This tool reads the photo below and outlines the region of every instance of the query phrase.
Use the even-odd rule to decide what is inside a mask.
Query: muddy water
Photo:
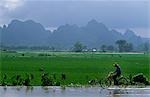
[[[24,87],[0,87],[0,97],[150,97],[150,87],[142,88],[124,88],[126,89],[118,88],[113,88],[103,89],[99,87],[68,87],[64,88],[60,87],[45,87],[45,88],[38,86],[40,87],[32,87],[34,88],[28,87],[30,88]]]

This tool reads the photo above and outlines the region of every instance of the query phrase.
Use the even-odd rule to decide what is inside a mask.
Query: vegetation
[[[132,43],[127,43],[127,41],[125,40],[117,40],[116,42],[117,46],[118,44],[119,52],[129,52],[133,50],[133,46]]]
[[[78,52],[82,52],[84,48],[85,50],[86,46],[85,46],[81,43],[79,42],[77,42],[74,44],[73,51]]]
[[[51,46],[7,46],[1,45],[0,48],[2,51],[12,52],[16,52],[16,50],[29,51],[42,51],[40,50],[45,51],[43,50],[48,51],[54,52],[59,51],[70,51],[77,52],[90,51],[94,51],[91,49],[95,49],[96,51],[109,52],[144,52],[149,53],[150,51],[150,44],[147,40],[147,42],[144,42],[137,46],[134,46],[137,44],[129,43],[128,41],[124,40],[117,40],[115,43],[115,45],[111,44],[113,45],[100,44],[100,46],[99,47],[95,47],[91,48],[90,46],[87,46],[79,41],[75,42],[73,45],[73,47],[67,47],[67,48]]]
[[[107,45],[102,45],[101,48],[102,51],[105,52],[106,46]]]
[[[107,75],[110,71],[114,71],[114,69],[112,65],[114,62],[118,62],[122,68],[122,72],[125,77],[129,77],[131,75],[133,76],[139,73],[143,73],[143,74],[146,78],[150,79],[149,72],[149,54],[126,54],[116,53],[114,54],[110,53],[110,54],[95,52],[85,52],[81,53],[69,52],[20,52],[9,52],[3,51],[1,54],[0,58],[1,64],[0,68],[1,72],[0,81],[1,79],[1,85],[28,85],[26,86],[33,85],[63,85],[78,84],[85,85],[89,84],[89,81],[93,82],[93,81],[102,79],[107,76]]]
[[[141,73],[140,73],[138,74],[137,74],[133,76],[129,75],[128,77],[124,77],[122,74],[121,76],[117,78],[118,84],[116,84],[120,87],[126,87],[130,85],[132,85],[140,87],[147,85],[150,85],[150,83],[146,77]],[[114,85],[113,76],[113,72],[110,72],[107,77],[106,77],[103,79],[99,81],[99,83],[102,88],[106,88],[111,86]]]

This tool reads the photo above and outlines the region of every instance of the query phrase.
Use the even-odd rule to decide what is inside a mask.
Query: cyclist
[[[118,85],[118,83],[117,78],[120,77],[121,73],[121,69],[119,65],[119,64],[116,63],[112,65],[115,67],[115,71],[113,73],[112,77],[114,81],[114,85]]]

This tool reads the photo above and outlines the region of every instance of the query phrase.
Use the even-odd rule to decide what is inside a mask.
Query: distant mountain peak
[[[131,31],[133,30],[127,29],[124,34],[125,36],[130,37],[136,36],[135,33],[136,32]]]
[[[126,29],[126,32],[129,32],[134,33],[131,29]]]
[[[102,23],[100,23],[94,19],[90,20],[92,21],[89,21],[87,25],[86,26],[86,27],[95,29],[96,28],[108,30],[108,28]]]
[[[32,21],[34,20],[28,20],[24,21],[16,20],[17,19],[11,21],[11,22],[6,29],[5,29],[2,31],[6,33],[3,33],[2,40],[3,38],[3,43],[7,45],[45,45],[47,44],[46,39],[47,41],[49,36],[47,35],[50,35],[49,31],[45,30],[45,28],[39,23]]]
[[[89,21],[88,24],[98,24],[98,22],[94,19],[93,19]]]
[[[35,21],[31,20],[27,20],[23,22],[30,23],[37,23]]]
[[[12,20],[10,24],[14,24],[23,23],[31,24],[35,24],[36,22],[32,20],[28,20],[22,21],[17,19],[13,19],[15,20]],[[40,24],[39,22],[38,24]]]
[[[11,21],[10,24],[12,24],[21,23],[22,21],[15,19]]]
[[[21,21],[19,20],[12,20],[11,22],[5,30],[4,28],[6,27],[0,27],[0,32],[4,33],[3,34],[2,38],[3,40],[3,44],[8,45],[48,45],[60,48],[62,47],[67,48],[69,48],[77,41],[83,42],[88,47],[99,47],[99,45],[103,44],[110,45],[114,45],[116,40],[123,39],[124,39],[136,45],[138,45],[142,43],[142,38],[138,37],[132,30],[128,29],[126,30],[125,34],[122,34],[117,31],[113,29],[112,30],[110,29],[102,23],[97,21],[94,19],[93,19],[87,23],[87,25],[79,27],[78,25],[74,24],[73,25],[69,24],[59,26],[56,30],[52,31],[55,33],[50,33],[50,31],[45,30],[44,26],[41,24],[32,20]]]

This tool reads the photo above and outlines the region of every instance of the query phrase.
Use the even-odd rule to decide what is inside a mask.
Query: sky
[[[136,32],[136,34],[141,36],[144,37],[149,37],[150,39],[150,1],[148,0],[0,0],[0,25],[7,24],[9,24],[13,19],[17,19],[25,21],[30,19],[40,23],[46,28],[49,29],[54,29],[60,26],[60,25],[69,24],[76,24],[80,26],[82,26],[86,25],[88,21],[94,19],[105,24],[108,27],[113,29],[117,29],[118,31],[125,32],[126,29],[131,29]]]

